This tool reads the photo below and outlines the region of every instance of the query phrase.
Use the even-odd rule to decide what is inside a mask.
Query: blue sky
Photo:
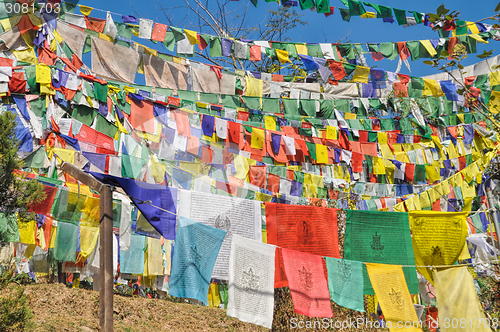
[[[333,15],[329,17],[307,10],[302,11],[297,7],[298,12],[305,15],[300,19],[309,23],[305,26],[300,26],[288,31],[286,35],[291,41],[317,43],[331,42],[336,43],[347,35],[347,40],[353,43],[360,43],[391,42],[439,38],[438,33],[422,24],[415,26],[404,28],[396,23],[385,23],[380,19],[365,19],[358,17],[353,17],[350,22],[343,21],[337,7],[346,8],[340,0],[330,0],[330,6],[336,7]],[[80,4],[115,13],[147,18],[160,23],[168,24],[168,20],[160,7],[178,7],[167,11],[173,25],[182,28],[192,29],[192,24],[196,24],[196,17],[186,8],[179,7],[185,5],[184,0],[142,0],[138,1],[102,0],[80,0]],[[436,12],[437,7],[443,3],[449,10],[461,11],[460,20],[475,21],[495,14],[494,9],[499,0],[482,0],[478,1],[462,0],[448,0],[442,1],[422,0],[418,2],[405,2],[393,0],[372,0],[373,3],[401,9],[423,12]],[[263,0],[259,0],[257,9],[247,0],[241,0],[229,2],[227,9],[236,11],[232,15],[241,14],[248,8],[247,15],[249,26],[257,25],[263,22],[268,14],[267,9],[276,9],[279,5],[275,3],[267,3]],[[423,64],[423,60],[410,61],[411,73],[402,65],[401,73],[417,76],[423,76],[436,73],[435,69],[427,65]],[[397,60],[392,61],[385,59],[376,63],[371,60],[371,56],[367,53],[368,64],[391,71],[395,71],[397,66]],[[500,54],[496,41],[490,41],[488,45],[478,44],[478,55],[485,50],[495,50],[494,55]],[[161,44],[147,43],[143,43],[162,52],[169,53]],[[480,61],[473,53],[463,63],[467,65]],[[101,18],[105,18],[106,13],[94,10],[90,16]],[[121,22],[121,17],[113,15],[114,20]],[[373,11],[370,7],[365,6],[366,10]],[[483,22],[494,24],[491,20]],[[194,5],[194,0],[189,0]]]

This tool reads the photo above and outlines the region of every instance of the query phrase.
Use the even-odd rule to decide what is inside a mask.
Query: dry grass
[[[139,297],[127,297],[114,295],[114,331],[120,332],[145,331],[263,331],[267,329],[241,322],[234,318],[227,316],[225,310],[204,307],[186,303],[176,303],[165,300],[153,299],[147,299]],[[25,292],[28,296],[29,306],[34,314],[34,331],[46,332],[53,331],[71,331],[86,332],[99,330],[99,292],[82,289],[72,289],[60,284],[36,284],[25,286]]]

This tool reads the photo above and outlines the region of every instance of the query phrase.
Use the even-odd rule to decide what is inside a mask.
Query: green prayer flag
[[[63,42],[62,45],[62,49],[64,53],[68,59],[72,59],[72,57],[74,53],[69,47],[66,42]]]
[[[329,13],[330,11],[330,5],[329,0],[316,0],[316,5],[317,13]]]
[[[316,101],[312,99],[301,99],[300,102],[300,110],[302,114],[300,115],[306,115],[311,117],[315,117],[316,115]]]
[[[456,36],[463,35],[467,35],[468,33],[468,28],[465,21],[461,20],[457,20],[455,21],[456,27]]]
[[[418,164],[415,166],[414,181],[415,182],[425,182],[427,178],[426,175],[426,170],[425,165]]]
[[[294,180],[300,183],[303,183],[304,181],[304,173],[300,171],[294,171]]]
[[[58,222],[54,250],[54,258],[58,261],[76,262],[76,256],[78,240],[78,226],[71,223],[63,222]]]
[[[117,126],[109,122],[99,113],[98,113],[97,117],[96,126],[96,130],[109,137],[114,138],[115,135],[118,130]]]
[[[373,52],[377,53],[380,52],[380,46],[379,48],[378,44],[369,43],[368,42],[367,47],[369,51],[369,52]]]
[[[108,84],[104,85],[98,82],[94,82],[94,94],[96,99],[103,103],[106,103],[107,101],[107,95],[108,89],[107,85]]]
[[[15,215],[8,216],[0,212],[0,241],[5,242],[20,242],[20,236],[18,226],[17,219]]]
[[[173,32],[171,31],[167,31],[164,39],[163,43],[168,50],[172,52],[174,51],[175,45],[175,36]]]
[[[346,221],[344,255],[345,259],[362,262],[389,264],[408,265],[413,267],[402,267],[408,287],[411,294],[418,294],[418,280],[416,272],[414,257],[409,226],[408,213],[402,212],[391,212],[369,211],[347,210]],[[364,295],[373,295],[374,293],[371,283],[367,274],[366,266],[363,265]]]
[[[334,104],[334,100],[328,99],[321,99],[320,102],[320,110],[319,115],[321,118],[328,119],[334,119],[335,117],[334,112],[335,108]]]
[[[343,113],[352,111],[351,110],[351,104],[349,99],[336,99],[335,101],[334,99],[335,105],[335,107],[338,111],[345,112]]]
[[[285,114],[290,115],[299,115],[299,112],[297,103],[297,99],[282,99]]]
[[[422,13],[414,11],[412,11],[414,17],[417,24],[422,24]]]
[[[387,43],[381,43],[380,46],[380,51],[383,56],[388,59],[393,60],[398,56],[398,51],[395,43],[389,42],[385,42]]]
[[[361,2],[356,0],[348,0],[348,2],[349,12],[350,16],[358,16],[362,15],[367,12],[366,11],[363,6]]]
[[[221,97],[222,105],[225,107],[227,107],[235,109],[238,107],[241,107],[241,103],[238,95],[226,95],[222,94]]]
[[[351,17],[349,13],[349,9],[345,8],[339,8],[341,15],[342,19],[345,21],[350,22]]]
[[[210,42],[210,52],[209,50],[210,57],[221,57],[222,55],[222,50],[221,41],[220,37],[213,37]]]
[[[364,4],[373,8],[374,8],[377,13],[377,18],[388,18],[392,17],[392,8],[387,6],[380,5],[366,2],[363,2]]]
[[[329,257],[325,257],[328,276],[328,286],[331,300],[343,307],[362,312],[365,312],[364,307],[363,288],[364,284],[363,273],[363,263],[359,261],[353,261],[345,259],[340,259]]]
[[[56,198],[52,207],[52,214],[55,220],[69,222],[78,225],[80,219],[82,214],[82,210],[87,196],[83,195],[78,195],[78,193],[69,192],[69,190],[59,190],[57,194]],[[43,181],[46,181],[45,177]]]
[[[72,117],[77,120],[88,126],[91,126],[97,112],[94,109],[84,105],[75,105],[72,113]]]
[[[394,13],[396,17],[398,24],[401,25],[407,24],[406,11],[404,10],[393,8]]]
[[[205,103],[218,104],[219,104],[219,94],[212,93],[208,93],[200,92],[200,101]]]
[[[316,154],[316,144],[312,142],[305,141],[307,147],[311,158],[312,159],[316,160],[317,159]]]
[[[347,63],[342,63],[344,71],[347,77],[348,76],[354,72],[357,66],[353,64]]]
[[[29,102],[32,110],[35,114],[38,117],[42,117],[45,115],[46,111],[46,103],[45,98],[40,97]]]
[[[263,103],[262,110],[264,113],[268,113],[272,114],[277,113],[281,113],[280,106],[280,98],[262,98]]]
[[[420,45],[419,47],[420,43],[419,41],[408,41],[406,44],[407,47],[410,52],[412,61],[418,60],[419,59],[420,51],[419,53]]]
[[[28,85],[31,93],[33,93],[36,91],[38,91],[37,87],[36,78],[36,66],[28,66],[24,68]]]
[[[337,45],[337,48],[341,55],[342,56],[347,58],[348,59],[353,59],[355,58],[355,54],[353,49],[353,45],[351,44],[343,44],[341,45]]]
[[[122,176],[128,178],[134,179],[138,179],[142,170],[142,159],[131,156],[124,154],[122,154]]]
[[[25,158],[24,159],[25,164],[27,167],[36,168],[42,168],[43,166],[46,154],[45,149],[42,145],[41,147],[40,147]]]
[[[308,44],[307,44],[306,45],[308,53],[309,56],[323,58],[322,53],[323,55],[320,45]]]
[[[176,42],[180,41],[181,40],[185,39],[184,30],[181,28],[170,26],[171,31],[172,31]]]
[[[261,108],[261,106],[260,97],[252,97],[244,96],[240,98],[242,98],[244,105],[246,105],[248,109],[260,110]]]
[[[423,96],[422,95],[422,91],[424,90],[424,86],[423,79],[419,77],[415,77],[411,76],[408,85],[408,96],[411,97],[415,98]]]

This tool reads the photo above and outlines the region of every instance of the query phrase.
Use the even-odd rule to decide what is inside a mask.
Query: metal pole
[[[102,331],[107,332],[113,331],[113,238],[113,206],[112,193],[109,186],[104,186],[101,191],[100,200],[100,213],[101,217],[100,228],[100,268],[100,298],[102,301],[100,308],[100,320]]]

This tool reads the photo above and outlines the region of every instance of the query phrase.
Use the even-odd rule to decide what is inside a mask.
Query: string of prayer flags
[[[178,228],[175,240],[175,248],[173,258],[169,290],[169,295],[179,297],[196,299],[208,306],[208,300],[207,296],[208,292],[213,268],[222,243],[227,232],[221,229],[214,228],[183,217],[179,217]]]
[[[229,277],[228,298],[227,315],[233,317],[237,318],[242,321],[263,326],[270,329],[272,326],[274,307],[274,296],[275,246],[269,245],[261,242],[248,239],[237,235],[233,235],[231,245],[231,250],[229,266]]]
[[[468,228],[466,222],[467,212],[450,212],[428,211],[410,211],[409,216],[410,227],[412,234],[412,241],[417,269],[429,282],[433,283],[431,266],[453,265],[457,260],[465,245],[468,232]]]
[[[356,210],[347,210],[344,252],[345,259],[372,263],[397,264],[415,266],[415,259],[414,257],[409,226],[408,214],[403,212],[360,211]],[[415,267],[404,267],[403,269],[410,293],[414,294],[418,293],[418,280]],[[371,284],[364,268],[364,295],[373,295],[374,291]]]
[[[384,316],[384,319],[391,332],[396,331],[411,331],[413,332],[422,331],[419,324],[420,323],[415,310],[412,299],[405,280],[402,267],[398,265],[392,265],[368,263],[366,265],[367,272]]]
[[[283,257],[284,267],[289,284],[290,291],[294,305],[294,312],[305,315],[309,317],[332,317],[333,315],[330,305],[330,298],[328,290],[327,281],[325,277],[323,266],[323,261],[321,256],[306,253],[282,248],[281,251]]]

